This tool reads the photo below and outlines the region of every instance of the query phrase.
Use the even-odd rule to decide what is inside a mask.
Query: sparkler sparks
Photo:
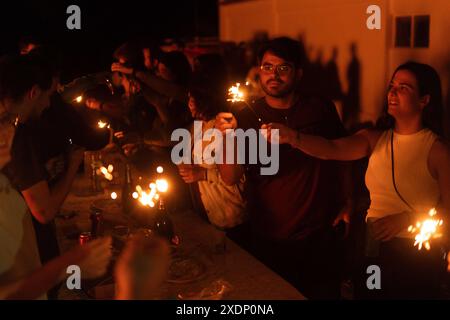
[[[421,250],[424,246],[428,251],[431,248],[430,241],[432,239],[441,237],[443,235],[438,231],[443,224],[443,220],[438,218],[434,217],[437,213],[435,207],[428,212],[429,218],[422,221],[417,222],[415,226],[409,225],[408,232],[412,233],[416,233],[414,246],[418,246],[418,250]]]
[[[135,190],[132,194],[132,198],[140,202],[143,206],[154,207],[161,197],[160,193],[164,193],[168,191],[169,187],[169,183],[166,179],[160,178],[153,182],[149,183],[148,189],[144,190],[144,188],[140,185],[136,185]],[[113,166],[111,164],[108,168],[102,167],[100,168],[101,173],[108,173],[108,169]],[[117,195],[114,191],[111,195],[112,200],[117,200]],[[160,165],[157,169],[158,174],[164,172]]]
[[[231,86],[228,90],[228,97],[230,97],[226,100],[229,101],[233,103],[238,102],[245,102],[245,96],[244,92],[240,89],[240,83],[236,83],[235,86]]]
[[[106,127],[107,128],[109,129],[110,127],[110,125],[106,122],[101,121],[103,120],[99,120],[98,123],[98,127],[102,129]]]
[[[246,96],[245,92],[241,89],[241,85],[240,83],[236,83],[235,85],[230,87],[228,90],[228,96],[227,101],[233,103],[239,102],[243,102],[252,112],[258,120],[258,122],[262,123],[262,119],[258,115],[254,109],[252,107],[246,100]],[[247,86],[249,82],[246,82],[245,86]]]

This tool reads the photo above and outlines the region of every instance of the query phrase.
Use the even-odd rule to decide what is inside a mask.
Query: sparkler
[[[79,95],[81,96],[76,97],[74,100],[75,102],[80,103],[82,102],[83,98],[83,96]]]
[[[240,83],[236,83],[235,86],[231,86],[228,90],[228,94],[229,98],[226,100],[233,103],[238,102],[245,102],[245,98],[244,100],[245,95],[243,91],[241,91],[240,87]]]
[[[106,122],[101,121],[103,120],[99,120],[98,123],[98,127],[102,129],[106,127],[107,128],[109,129],[110,127],[110,125]]]
[[[258,115],[256,112],[246,100],[246,95],[244,91],[242,91],[240,82],[235,84],[235,85],[230,87],[228,90],[228,96],[227,101],[232,102],[230,103],[242,102],[249,108],[258,120],[258,122],[262,123],[262,119]],[[248,82],[246,82],[246,87],[248,84]]]
[[[149,189],[144,190],[141,185],[136,185],[135,190],[132,194],[133,199],[137,200],[144,206],[154,207],[156,202],[161,198],[160,193],[164,193],[168,191],[169,187],[168,181],[162,178],[148,184]],[[114,191],[111,195],[112,200],[117,200],[117,195]],[[158,166],[156,171],[160,174],[163,172],[163,168],[160,166]],[[104,166],[100,169],[103,174],[107,170]],[[109,165],[108,168],[113,166]]]
[[[434,217],[437,213],[435,207],[428,212],[429,217],[422,221],[417,222],[415,226],[409,225],[408,232],[412,233],[416,233],[414,246],[418,245],[418,250],[421,250],[422,247],[425,247],[428,251],[431,248],[430,241],[432,239],[441,237],[443,235],[438,231],[443,224],[443,220],[438,218]]]

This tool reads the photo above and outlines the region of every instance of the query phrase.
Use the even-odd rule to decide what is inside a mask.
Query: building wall
[[[315,61],[319,51],[323,51],[323,62],[328,61],[333,47],[338,47],[338,67],[343,90],[347,89],[346,71],[350,58],[349,45],[354,42],[357,46],[357,54],[361,68],[361,108],[360,121],[376,120],[382,108],[387,84],[391,74],[397,65],[409,59],[415,59],[433,65],[441,74],[444,84],[444,92],[448,91],[448,81],[450,49],[450,43],[445,36],[450,30],[450,1],[444,0],[423,1],[418,0],[256,0],[220,5],[220,36],[222,41],[243,41],[250,40],[255,32],[267,31],[270,36],[286,35],[296,38],[302,37],[308,50],[309,57]],[[430,37],[430,48],[424,49],[394,48],[394,17],[398,15],[415,15],[418,14],[431,14]],[[380,5],[382,22],[381,30],[369,30],[366,26],[367,15],[366,8],[373,4]]]

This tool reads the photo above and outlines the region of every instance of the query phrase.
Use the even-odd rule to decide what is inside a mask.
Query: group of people
[[[0,194],[0,298],[18,298],[57,297],[58,284],[64,278],[66,265],[75,264],[82,266],[86,277],[97,277],[106,271],[110,258],[110,238],[99,239],[62,255],[59,253],[54,221],[82,163],[84,150],[100,150],[111,142],[108,133],[96,130],[89,121],[89,113],[106,117],[116,133],[113,140],[137,167],[145,168],[164,161],[188,188],[189,202],[193,209],[289,282],[309,299],[340,299],[342,279],[351,277],[355,286],[354,298],[438,298],[442,275],[447,267],[442,254],[447,252],[445,237],[433,240],[431,250],[416,250],[412,233],[407,232],[408,226],[416,223],[433,207],[446,222],[450,212],[450,149],[442,134],[443,103],[439,76],[431,66],[415,62],[407,62],[398,67],[392,76],[387,93],[387,104],[375,127],[348,135],[332,101],[319,95],[305,95],[300,88],[304,59],[300,42],[282,36],[268,41],[258,50],[259,82],[263,96],[243,104],[231,105],[226,103],[226,90],[229,85],[226,66],[220,54],[203,54],[189,61],[182,51],[164,52],[153,43],[130,41],[115,50],[110,77],[114,91],[98,86],[85,91],[82,112],[65,103],[61,97],[60,70],[51,50],[39,45],[30,46],[22,54],[3,57],[0,63],[0,162],[2,168]],[[262,129],[267,131],[266,141],[257,141],[256,147],[268,149],[274,143],[279,144],[279,171],[273,175],[262,175],[260,169],[268,164],[249,162],[251,148],[243,148],[245,163],[183,163],[176,166],[170,161],[171,133],[178,128],[193,129],[193,120],[202,122],[202,132],[215,127],[226,137],[235,129]],[[162,280],[169,260],[167,244],[157,239],[134,238],[116,265],[117,298],[147,298]],[[377,248],[363,253],[348,273],[343,229],[360,216],[367,221],[362,226],[366,248]],[[365,212],[355,209],[355,179],[352,175],[352,160],[368,159],[365,181],[370,195],[370,205]],[[380,290],[369,290],[366,285],[368,265],[380,265],[382,286]],[[208,143],[200,141],[201,146],[192,145],[192,158],[201,157]],[[146,266],[146,273],[136,269],[138,264]]]

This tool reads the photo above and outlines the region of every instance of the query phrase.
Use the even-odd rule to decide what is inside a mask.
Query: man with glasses
[[[247,182],[246,194],[249,204],[252,241],[251,250],[259,259],[299,289],[306,297],[314,299],[331,299],[340,297],[340,290],[338,241],[332,225],[344,204],[344,197],[340,183],[340,168],[336,162],[327,162],[313,158],[286,144],[279,144],[279,171],[275,175],[265,176],[260,174],[261,163],[254,165],[224,164],[219,166],[222,179],[229,184],[236,183],[245,171]],[[258,57],[260,65],[260,84],[266,95],[235,114],[221,113],[216,118],[216,127],[226,134],[224,130],[233,128],[252,129],[268,128],[272,123],[280,123],[294,129],[331,138],[338,138],[345,133],[334,106],[332,102],[318,98],[299,96],[299,82],[302,76],[302,51],[298,42],[288,38],[277,38],[268,42],[261,50]]]

